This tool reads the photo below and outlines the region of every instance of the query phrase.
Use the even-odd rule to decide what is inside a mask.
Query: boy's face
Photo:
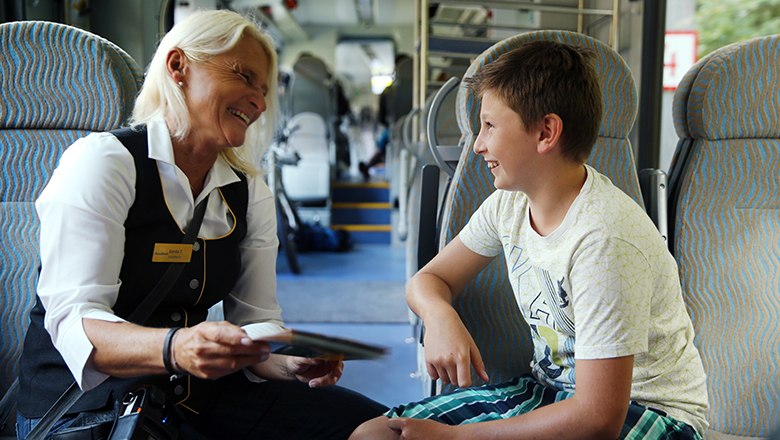
[[[476,154],[482,155],[495,179],[493,184],[496,188],[505,190],[522,191],[529,182],[528,178],[534,171],[534,164],[538,135],[526,129],[518,114],[505,104],[503,100],[492,90],[488,90],[483,93],[480,113],[481,127],[473,149]]]

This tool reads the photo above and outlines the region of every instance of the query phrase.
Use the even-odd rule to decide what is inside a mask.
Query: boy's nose
[[[475,154],[480,154],[485,151],[485,150],[482,139],[482,132],[481,130],[478,134],[473,146],[473,150]]]

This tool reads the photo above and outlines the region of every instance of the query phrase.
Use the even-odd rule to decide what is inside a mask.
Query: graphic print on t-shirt
[[[574,331],[574,322],[570,315],[571,307],[569,294],[564,287],[566,283],[564,278],[554,279],[548,271],[531,265],[526,260],[521,264],[516,264],[510,269],[519,289],[518,291],[527,298],[528,308],[525,313],[534,341],[534,362],[533,369],[540,379],[559,388],[574,383],[573,359]],[[516,255],[522,255],[522,250],[516,246]]]

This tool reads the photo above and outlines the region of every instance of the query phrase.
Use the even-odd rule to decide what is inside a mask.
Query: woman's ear
[[[544,154],[553,150],[558,144],[562,136],[563,128],[563,122],[559,115],[554,113],[546,114],[539,123],[539,127],[538,131],[539,135],[539,139],[537,145],[537,150],[540,154]]]
[[[177,48],[173,48],[168,52],[166,60],[167,71],[175,83],[183,83],[184,80],[187,62],[187,57],[181,49]]]

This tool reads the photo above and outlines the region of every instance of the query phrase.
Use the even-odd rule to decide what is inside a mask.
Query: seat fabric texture
[[[38,251],[38,221],[34,208],[34,202],[47,182],[62,152],[74,141],[92,131],[104,131],[119,127],[129,114],[142,81],[142,72],[133,59],[117,46],[107,40],[78,28],[56,23],[37,21],[0,23],[0,146],[0,309],[3,315],[0,325],[0,395],[4,394],[18,374],[18,361],[28,322],[28,313],[34,303],[39,262]]]
[[[678,262],[683,293],[696,333],[695,342],[702,356],[710,401],[708,438],[767,438],[780,421],[780,280],[780,36],[770,36],[733,44],[711,53],[691,68],[680,84],[674,96],[674,122],[680,141],[671,166],[670,210],[671,248]]]

